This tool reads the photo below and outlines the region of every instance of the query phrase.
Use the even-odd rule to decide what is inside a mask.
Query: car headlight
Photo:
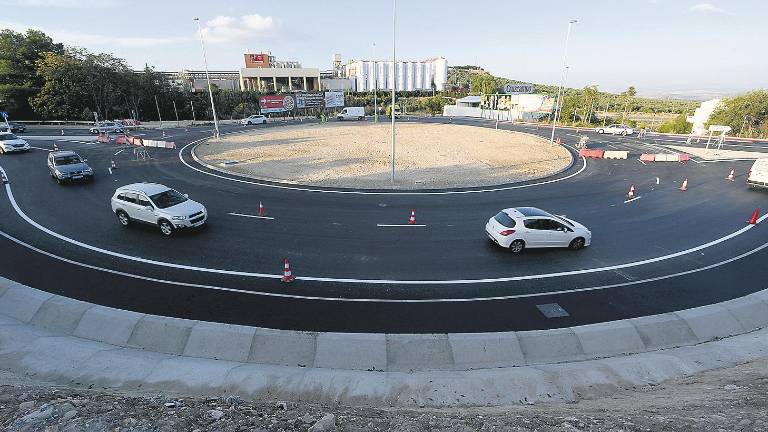
[[[175,220],[182,220],[186,219],[186,216],[172,216],[172,219]]]

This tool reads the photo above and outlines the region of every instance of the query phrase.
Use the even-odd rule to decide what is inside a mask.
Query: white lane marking
[[[271,184],[238,178],[230,177],[210,172],[194,167],[185,161],[182,155],[185,149],[193,145],[198,144],[208,138],[203,139],[191,142],[179,150],[179,159],[186,166],[191,169],[207,175],[235,182],[273,188],[306,192],[334,193],[341,194],[364,195],[446,195],[478,193],[494,192],[518,189],[544,185],[558,182],[566,180],[581,174],[587,167],[587,162],[586,158],[582,157],[583,166],[576,172],[565,177],[534,183],[478,190],[443,191],[423,192],[416,191],[388,192],[354,191],[328,190],[307,188],[277,184]],[[189,151],[194,161],[202,165],[208,166],[197,158],[193,151]],[[572,146],[564,145],[575,150]],[[241,131],[236,133],[248,132],[246,131]]]
[[[116,156],[125,151],[127,149],[122,149],[120,150],[115,153],[114,152],[114,156]]]
[[[80,262],[53,254],[26,243],[0,230],[0,235],[20,245],[43,255],[77,266],[145,281],[197,288],[259,296],[285,298],[303,300],[311,300],[362,303],[366,302],[387,303],[463,303],[487,301],[509,300],[523,298],[541,297],[625,287],[674,278],[713,269],[739,260],[754,254],[768,247],[768,243],[726,260],[686,271],[645,279],[606,285],[545,292],[500,296],[463,298],[402,299],[360,298],[346,298],[297,295],[247,290],[209,285],[173,281],[149,277],[96,266]]]
[[[239,213],[229,212],[228,215],[242,217],[260,219],[270,220],[274,220],[276,218],[272,217],[262,216],[257,215],[243,214]]]
[[[112,175],[113,175],[113,171],[111,167],[109,167],[108,170],[109,174]]]
[[[424,224],[377,224],[377,227],[426,227],[426,225]]]
[[[640,159],[638,159],[639,162],[644,165],[647,165],[645,162]]]
[[[642,198],[642,196],[638,196],[631,199],[627,200],[624,201],[625,204],[632,202],[641,198]]]
[[[40,147],[30,146],[31,149],[35,149],[44,151],[48,151],[49,152],[53,151],[53,149],[45,148]]]
[[[430,285],[449,285],[506,282],[549,278],[596,273],[640,266],[672,259],[705,249],[724,242],[744,233],[758,225],[750,224],[732,233],[704,244],[666,255],[633,262],[602,267],[558,272],[553,273],[478,279],[444,280],[402,280],[380,279],[361,279],[303,276],[296,278],[300,280],[322,282],[371,284]],[[39,230],[51,236],[77,246],[99,253],[141,263],[171,268],[217,274],[275,279],[282,278],[283,274],[269,274],[201,267],[160,261],[129,255],[94,246],[65,236],[49,229],[39,224],[23,212],[16,201],[9,184],[5,184],[6,192],[13,207],[17,214],[28,223]],[[768,213],[758,219],[758,224],[768,217]]]

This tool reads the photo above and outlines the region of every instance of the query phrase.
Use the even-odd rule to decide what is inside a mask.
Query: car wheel
[[[627,132],[626,131],[622,131],[621,135],[624,136],[628,135],[627,134]]]
[[[116,214],[118,221],[122,226],[127,227],[130,223],[130,218],[126,212],[121,210],[117,210]]]
[[[521,252],[524,250],[525,246],[525,242],[523,240],[517,239],[519,240],[515,240],[511,243],[509,248],[511,252],[516,254]]]
[[[584,238],[581,237],[577,237],[571,241],[569,245],[569,249],[574,250],[579,250],[583,248],[584,248],[585,242]]]
[[[165,220],[160,220],[159,223],[160,232],[166,236],[170,236],[174,233],[174,229],[172,225],[169,221]]]

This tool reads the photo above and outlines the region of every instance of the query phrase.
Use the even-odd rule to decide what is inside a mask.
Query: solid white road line
[[[262,216],[257,215],[243,214],[239,213],[229,212],[228,215],[242,217],[260,219],[270,220],[274,220],[276,218],[272,217]]]
[[[424,224],[377,224],[377,227],[426,227],[426,225]]]
[[[694,253],[719,244],[736,237],[759,225],[759,223],[768,218],[768,213],[759,218],[757,225],[748,225],[725,236],[691,248],[662,256],[616,265],[551,273],[479,279],[439,280],[406,280],[341,278],[302,276],[296,278],[300,280],[322,282],[351,283],[389,285],[445,285],[491,283],[553,278],[568,276],[596,273],[640,266],[664,261]],[[35,228],[53,237],[91,251],[136,262],[163,267],[217,274],[274,279],[282,278],[283,274],[269,274],[202,267],[159,261],[130,255],[98,247],[64,236],[41,225],[29,217],[19,206],[14,197],[10,184],[5,184],[6,192],[12,206],[19,216]]]
[[[127,149],[122,149],[120,150],[115,153],[114,152],[114,156],[116,156],[125,151]]]
[[[625,200],[624,203],[626,204],[632,202],[641,198],[642,198],[642,196],[639,196],[635,197],[629,200]]]
[[[35,149],[39,150],[46,151],[50,152],[54,150],[53,149],[37,147],[33,146],[30,146],[31,149]]]

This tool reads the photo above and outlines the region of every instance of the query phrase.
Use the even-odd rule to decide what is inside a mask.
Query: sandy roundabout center
[[[194,150],[200,160],[219,169],[254,178],[318,186],[356,188],[391,188],[391,127],[389,123],[351,122],[333,122],[259,129],[210,141]],[[550,144],[546,139],[529,134],[466,125],[423,123],[399,123],[396,129],[396,187],[412,189],[469,187],[517,182],[549,176],[567,167],[572,159],[570,152],[562,146]]]

